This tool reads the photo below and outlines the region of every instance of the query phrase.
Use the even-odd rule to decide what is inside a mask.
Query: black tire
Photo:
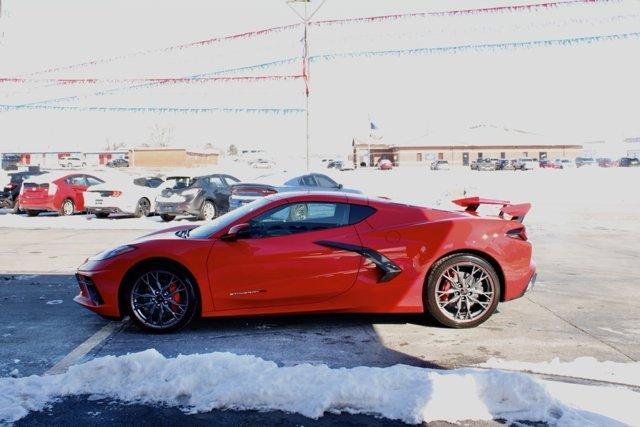
[[[159,264],[153,264],[144,267],[130,276],[126,297],[126,311],[133,323],[144,331],[155,333],[168,333],[181,329],[190,323],[197,315],[200,302],[194,283],[188,275],[176,268],[164,266]],[[157,277],[156,281],[148,280],[149,277]],[[169,283],[173,283],[174,288],[169,288]],[[160,283],[158,287],[153,283]],[[158,290],[163,291],[158,295]],[[166,325],[161,323],[166,320]]]
[[[41,211],[33,210],[27,210],[27,216],[32,217],[38,216],[40,212]]]
[[[73,201],[71,199],[67,198],[62,203],[58,212],[60,216],[68,216],[72,215],[75,211],[75,205]]]
[[[138,218],[145,217],[150,215],[150,201],[146,198],[142,197],[138,202],[134,213],[134,217]]]
[[[107,212],[95,212],[94,215],[98,218],[103,219],[109,217],[109,213]]]
[[[167,222],[171,221],[175,219],[175,215],[167,214],[161,214],[160,216],[163,221]]]
[[[437,261],[432,268],[427,279],[424,296],[426,311],[440,323],[445,326],[453,328],[470,328],[475,327],[486,321],[494,312],[500,300],[500,281],[498,275],[492,265],[484,259],[475,255],[462,253],[445,257]],[[486,274],[487,279],[479,282],[479,289],[483,291],[482,295],[474,294],[475,290],[463,289],[456,293],[455,284],[450,280],[442,277],[457,265],[464,274],[470,274],[468,270],[478,269],[476,275],[480,272],[480,279]],[[447,311],[456,309],[449,304],[456,302],[455,297],[461,302],[456,304],[458,316],[461,312],[462,302],[466,302],[465,314],[470,317],[467,319],[455,319],[456,315]],[[477,317],[471,317],[474,306],[477,311]],[[449,283],[449,288],[442,291],[440,287]],[[490,287],[491,298],[487,296]],[[442,303],[449,308],[441,307]],[[463,280],[470,279],[468,275]],[[470,306],[468,302],[473,298]],[[439,297],[436,291],[440,292]]]
[[[205,200],[201,208],[200,213],[197,218],[200,220],[212,220],[218,216],[218,209],[213,201],[209,200]]]

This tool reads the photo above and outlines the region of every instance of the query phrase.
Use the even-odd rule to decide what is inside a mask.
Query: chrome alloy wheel
[[[159,270],[153,270],[142,274],[134,284],[130,296],[130,306],[133,314],[142,324],[151,329],[161,330],[170,328],[181,322],[187,313],[190,302],[190,295],[187,286],[181,278],[171,272]]]
[[[491,274],[482,266],[472,262],[465,261],[454,264],[444,271],[438,279],[435,290],[437,306],[440,312],[448,318],[457,322],[464,323],[472,321],[483,315],[492,307],[495,296],[495,284]]]
[[[202,216],[206,221],[211,220],[215,218],[216,214],[216,209],[214,204],[210,202],[205,202],[205,203],[202,209],[203,209]]]

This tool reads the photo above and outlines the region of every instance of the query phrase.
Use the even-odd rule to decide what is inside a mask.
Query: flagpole
[[[311,0],[288,0],[286,3],[289,8],[300,18],[304,25],[303,44],[304,42],[303,55],[303,78],[305,85],[305,110],[306,144],[306,170],[310,171],[310,112],[309,108],[310,102],[310,91],[309,87],[310,83],[309,62],[309,56],[308,33],[309,23],[312,18],[324,4],[327,0],[323,0],[319,6],[309,15],[308,14],[307,4]],[[304,16],[299,13],[290,3],[301,1],[304,2]]]

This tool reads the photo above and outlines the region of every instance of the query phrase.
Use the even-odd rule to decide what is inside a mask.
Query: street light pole
[[[285,2],[289,8],[300,18],[304,26],[303,41],[303,64],[302,75],[305,86],[305,100],[306,104],[305,109],[306,147],[306,170],[310,171],[310,116],[309,107],[310,89],[309,56],[308,35],[309,23],[311,19],[327,0],[322,0],[319,6],[309,15],[307,5],[311,0],[289,0]],[[304,15],[300,14],[290,3],[298,3],[303,1],[304,5]]]

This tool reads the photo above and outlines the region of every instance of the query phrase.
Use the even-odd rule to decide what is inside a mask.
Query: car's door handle
[[[389,259],[375,250],[366,247],[339,242],[320,240],[313,243],[323,246],[334,248],[357,253],[369,260],[373,262],[382,273],[382,274],[378,280],[380,283],[389,281],[402,272],[402,270],[399,266]]]

